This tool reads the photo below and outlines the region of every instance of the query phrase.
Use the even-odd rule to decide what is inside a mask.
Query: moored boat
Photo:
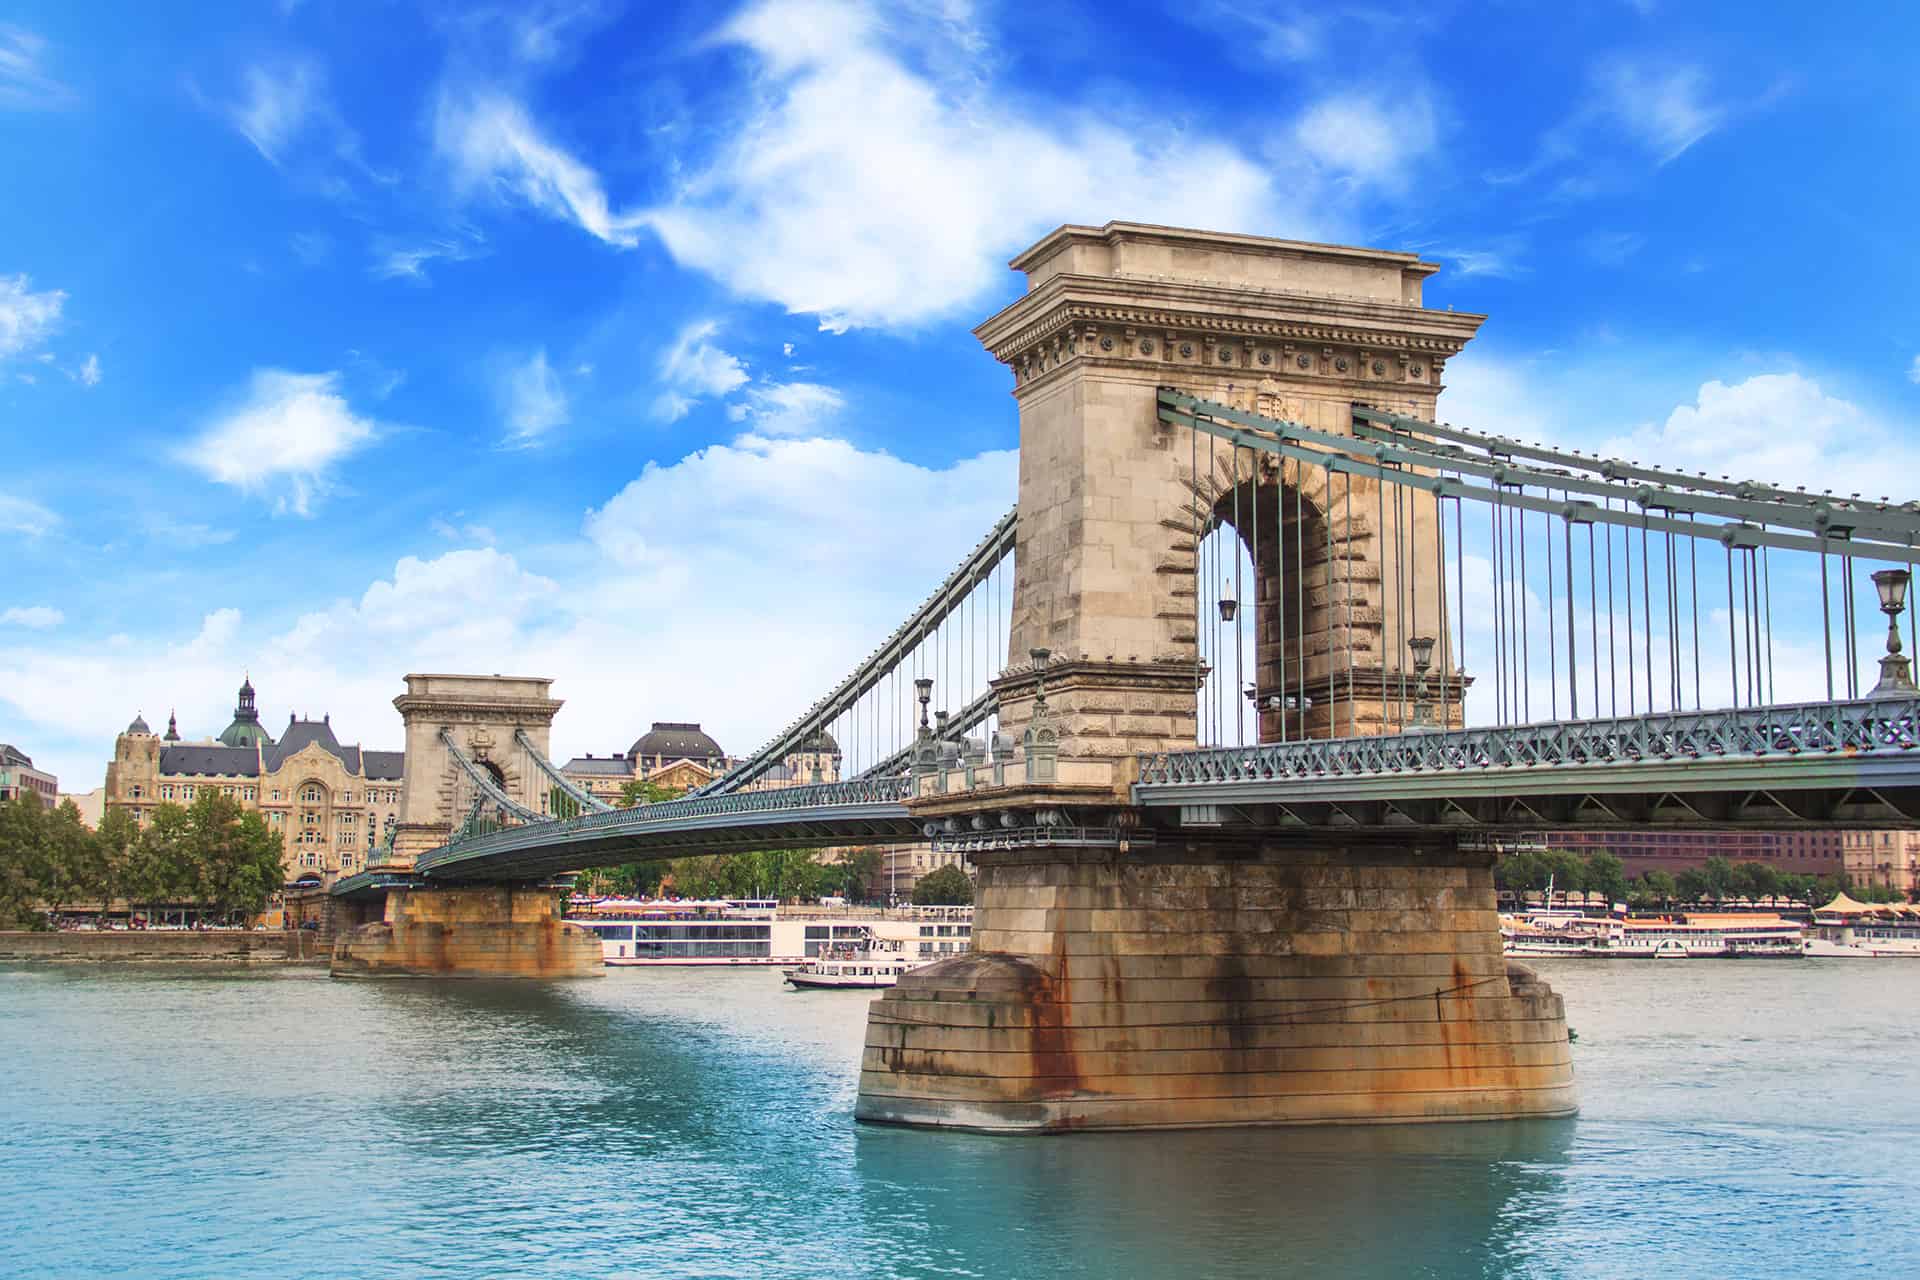
[[[1842,893],[1825,905],[1816,909],[1807,948],[1809,955],[1818,958],[1920,958],[1920,907],[1905,903],[1863,904]]]
[[[835,948],[798,966],[784,970],[784,979],[798,989],[880,989],[894,986],[903,974],[932,961],[909,958],[900,942],[869,937],[863,946],[855,948]]]

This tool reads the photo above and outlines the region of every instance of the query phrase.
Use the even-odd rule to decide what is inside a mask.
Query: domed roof
[[[796,753],[813,753],[833,755],[837,756],[841,754],[840,746],[830,733],[822,729],[803,741],[796,749]]]
[[[135,718],[128,726],[125,732],[129,734],[151,734],[151,730],[143,716],[137,713]]]
[[[669,722],[653,722],[650,731],[634,742],[627,753],[630,758],[661,757],[670,760],[684,759],[701,760],[723,758],[725,753],[716,741],[702,730],[698,723]]]

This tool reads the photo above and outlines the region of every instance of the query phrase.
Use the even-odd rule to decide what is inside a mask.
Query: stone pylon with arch
[[[543,755],[548,751],[551,723],[563,702],[550,696],[551,678],[408,673],[406,692],[393,700],[404,724],[406,768],[392,865],[411,866],[415,855],[443,845],[462,818],[460,798],[471,794],[463,773],[447,751],[446,738],[484,770],[510,797],[538,813],[547,811],[544,776],[526,757],[521,734]]]
[[[1202,441],[1159,420],[1156,394],[1165,386],[1330,433],[1349,436],[1356,403],[1432,420],[1446,362],[1473,337],[1484,317],[1423,307],[1422,283],[1437,268],[1409,254],[1112,222],[1100,228],[1063,226],[1012,262],[1028,276],[1028,292],[974,332],[1013,373],[1020,412],[1020,525],[1008,673],[999,683],[1003,725],[1017,733],[1030,714],[1034,680],[1024,658],[1033,647],[1052,651],[1045,678],[1064,759],[1111,762],[1195,742],[1201,665],[1198,626],[1208,615],[1199,543],[1213,527],[1232,525],[1256,561],[1245,607],[1255,610],[1257,645],[1248,681],[1260,698],[1296,698],[1295,735],[1368,734],[1392,728],[1414,628],[1437,638],[1436,661],[1449,663],[1444,582],[1414,568],[1431,563],[1440,530],[1433,500],[1385,493],[1377,482]],[[1278,713],[1261,711],[1261,738],[1279,738]]]

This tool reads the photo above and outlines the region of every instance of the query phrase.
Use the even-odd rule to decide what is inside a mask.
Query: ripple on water
[[[771,971],[625,971],[585,984],[334,983],[311,971],[0,969],[0,1276],[12,1276],[976,1276],[1712,1276],[1788,1258],[1803,1276],[1891,1265],[1883,1250],[1920,1236],[1910,1155],[1920,1141],[1920,1039],[1908,1017],[1920,966],[1538,966],[1569,1001],[1584,1111],[1577,1121],[1535,1124],[1095,1135],[1029,1140],[856,1127],[849,1120],[867,999],[856,994],[787,992]]]

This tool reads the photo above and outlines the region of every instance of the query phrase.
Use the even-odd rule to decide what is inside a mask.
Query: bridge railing
[[[569,831],[632,827],[694,818],[784,811],[839,806],[879,804],[904,801],[912,792],[911,777],[876,777],[839,782],[695,797],[588,814],[554,824]]]
[[[1142,759],[1139,782],[1143,787],[1374,776],[1419,772],[1607,766],[1728,757],[1777,757],[1809,754],[1906,752],[1920,747],[1920,699],[1909,696],[1737,709],[1642,713],[1636,716],[1347,738],[1301,740],[1244,747],[1220,747],[1161,753]]]

